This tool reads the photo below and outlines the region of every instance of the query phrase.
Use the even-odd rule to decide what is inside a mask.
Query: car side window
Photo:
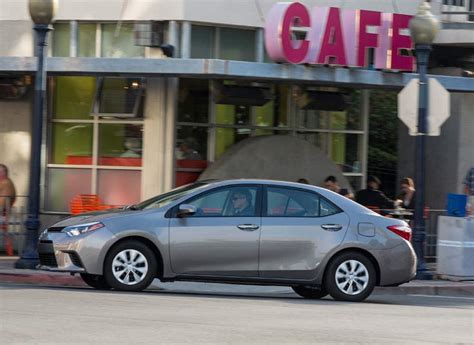
[[[268,187],[266,195],[266,206],[267,204],[266,215],[269,217],[319,217],[331,215],[339,212],[339,209],[328,201],[316,193],[296,189],[288,188]]]
[[[197,211],[192,217],[233,217],[256,216],[257,187],[243,186],[234,186],[227,188],[221,188],[215,191],[209,192],[201,196],[198,196],[189,201],[183,202],[186,204],[190,204],[196,207]]]

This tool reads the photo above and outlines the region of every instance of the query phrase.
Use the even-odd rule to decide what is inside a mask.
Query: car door
[[[197,210],[196,214],[183,218],[173,216],[170,220],[170,256],[172,269],[176,274],[248,277],[258,277],[258,251],[261,226],[261,185],[236,185],[221,187],[201,194],[183,203],[195,206]],[[243,206],[240,213],[234,206]],[[249,204],[246,208],[244,200]]]
[[[318,267],[321,261],[329,251],[341,243],[349,225],[349,217],[335,205],[315,192],[291,187],[275,186],[266,186],[264,190],[264,197],[260,246],[260,254],[259,273],[261,277],[270,278],[293,279],[313,279],[318,272]]]

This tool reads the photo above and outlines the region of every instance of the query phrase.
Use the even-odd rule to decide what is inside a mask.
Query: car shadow
[[[96,290],[87,286],[83,287],[73,286],[62,286],[43,284],[34,284],[0,283],[0,289],[19,290],[17,289],[40,290],[54,290],[68,292],[122,295],[135,295],[144,294],[148,296],[164,296],[177,299],[185,297],[189,298],[218,300],[219,299],[246,300],[272,300],[295,304],[308,305],[326,305],[336,307],[349,304],[353,305],[357,305],[360,303],[354,302],[336,301],[329,296],[318,300],[305,299],[291,292],[285,293],[248,293],[208,291],[174,291],[171,289],[158,288],[154,287],[140,292],[132,292],[109,290]],[[474,298],[470,297],[456,296],[438,296],[402,294],[393,295],[383,294],[374,294],[360,304],[395,305],[400,306],[407,306],[449,308],[463,308],[474,309]]]

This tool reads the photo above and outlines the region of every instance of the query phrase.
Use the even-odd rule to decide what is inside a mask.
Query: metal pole
[[[419,95],[418,118],[418,131],[416,139],[415,176],[416,186],[415,209],[414,220],[413,239],[414,249],[417,256],[417,279],[425,279],[429,278],[426,271],[426,267],[424,257],[424,248],[426,236],[426,232],[424,215],[425,199],[425,176],[426,172],[425,155],[425,149],[427,130],[428,96],[427,70],[431,46],[429,45],[416,45],[415,49],[416,51],[417,67],[419,75]]]
[[[45,49],[47,45],[47,34],[52,29],[50,25],[36,24],[34,27],[37,39],[37,68],[35,80],[34,109],[33,107],[32,129],[31,152],[28,209],[28,216],[25,224],[27,231],[25,248],[22,253],[20,258],[15,264],[15,268],[30,269],[34,269],[39,262],[37,249],[38,231],[40,227],[39,213],[40,199],[41,158],[42,131],[44,102],[46,90],[46,65],[44,57]]]

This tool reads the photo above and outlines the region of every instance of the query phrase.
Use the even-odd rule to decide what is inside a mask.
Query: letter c
[[[306,7],[300,3],[277,3],[271,10],[267,18],[265,29],[265,43],[268,55],[274,61],[279,62],[300,63],[304,61],[309,49],[309,40],[298,40],[292,38],[291,28],[295,26],[310,27],[310,16]]]

